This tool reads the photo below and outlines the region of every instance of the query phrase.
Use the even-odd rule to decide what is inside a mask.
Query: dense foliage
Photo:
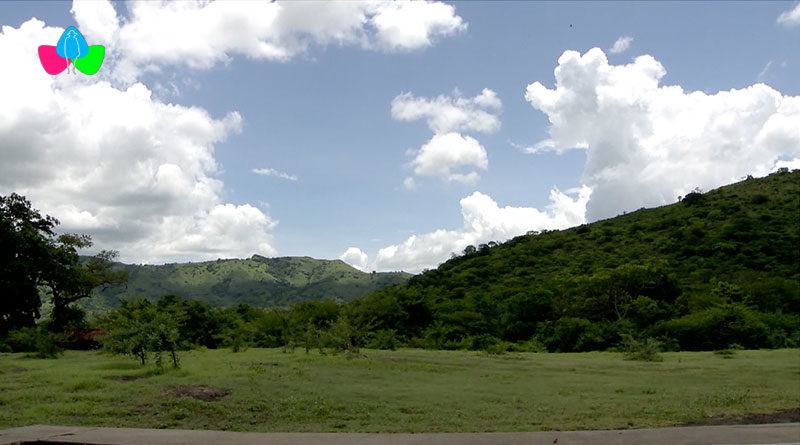
[[[406,284],[385,288],[352,303],[347,309],[356,327],[367,331],[392,330],[407,343],[434,348],[483,348],[505,341],[552,351],[583,351],[609,348],[619,344],[625,334],[637,338],[656,337],[668,349],[719,349],[734,344],[749,348],[799,346],[800,335],[800,171],[781,171],[768,177],[744,181],[706,193],[692,192],[675,204],[635,212],[566,230],[526,234],[502,244],[491,243],[465,249],[464,255],[453,258],[436,269],[411,278]]]
[[[482,349],[494,354],[510,350],[570,352],[616,348],[635,360],[659,360],[659,349],[707,350],[800,347],[800,171],[782,171],[764,178],[747,180],[706,193],[692,192],[675,204],[636,212],[566,230],[531,233],[501,244],[491,243],[465,249],[464,253],[401,284],[385,287],[349,303],[328,298],[297,302],[289,307],[265,309],[252,306],[244,301],[263,301],[263,293],[225,308],[173,294],[159,299],[122,300],[121,307],[96,321],[96,327],[106,332],[102,341],[110,351],[134,356],[141,362],[168,353],[177,367],[177,350],[198,347],[244,350],[247,346],[344,350],[357,354],[359,347],[393,349],[399,345],[437,349]],[[310,285],[316,272],[335,270],[348,273],[338,262],[310,262],[305,259],[255,259],[200,263],[208,271],[245,264],[252,270],[262,267],[274,277],[282,276],[287,285]],[[178,282],[199,265],[171,265],[178,270],[172,275],[162,268],[165,282]],[[33,332],[21,331],[12,336],[20,344],[43,342]]]
[[[102,251],[97,256],[81,261],[76,249],[92,246],[90,238],[84,235],[70,234],[57,235],[54,230],[59,221],[49,216],[43,216],[33,208],[28,200],[17,194],[0,197],[0,339],[12,329],[32,328],[40,316],[43,295],[47,298],[52,308],[47,328],[53,333],[83,327],[83,312],[72,303],[89,298],[93,289],[105,284],[125,282],[125,272],[111,270],[111,262],[116,255],[114,251]]]
[[[285,306],[296,302],[329,298],[348,302],[388,285],[405,282],[411,275],[402,272],[382,273],[363,273],[339,260],[320,260],[304,257],[267,258],[255,255],[248,259],[229,259],[191,263],[156,265],[138,265],[116,264],[117,270],[124,271],[130,276],[126,285],[112,286],[97,292],[98,296],[87,303],[86,308],[97,310],[119,307],[120,300],[144,297],[155,299],[161,296],[171,294],[206,302],[216,306],[231,306],[242,303],[263,307]]]

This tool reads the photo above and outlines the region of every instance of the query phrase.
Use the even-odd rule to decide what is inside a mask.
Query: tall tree
[[[9,196],[0,196],[0,334],[4,334],[10,330],[34,325],[40,314],[41,303],[38,288],[53,248],[54,227],[59,223],[53,217],[40,215],[23,196],[14,193]]]
[[[83,262],[76,250],[92,246],[88,235],[69,234],[57,235],[54,230],[59,223],[55,218],[41,215],[26,198],[15,193],[6,197],[0,196],[0,334],[19,327],[33,326],[41,308],[41,290],[52,298],[53,307],[50,328],[59,331],[82,320],[82,312],[70,305],[78,300],[90,297],[92,290],[100,286],[125,282],[127,274],[112,269],[112,262],[118,253],[114,251],[104,251]]]

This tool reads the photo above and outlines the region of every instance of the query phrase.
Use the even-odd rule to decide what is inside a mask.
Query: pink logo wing
[[[66,69],[70,63],[69,60],[58,55],[56,50],[56,46],[46,45],[42,45],[38,47],[38,53],[40,61],[44,69],[48,74],[55,75],[60,73]]]

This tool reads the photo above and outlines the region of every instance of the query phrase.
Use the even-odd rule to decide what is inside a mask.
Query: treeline
[[[612,349],[631,339],[667,350],[710,350],[730,348],[779,348],[800,346],[800,171],[782,171],[764,178],[747,180],[706,193],[694,191],[675,204],[639,211],[567,230],[528,234],[508,241],[468,247],[462,254],[401,284],[386,287],[345,305],[330,300],[299,302],[287,308],[262,309],[243,304],[225,309],[169,295],[155,303],[143,299],[123,302],[121,308],[92,323],[100,340],[112,351],[134,355],[144,362],[150,357],[161,360],[169,355],[177,365],[176,351],[195,347],[240,349],[249,346],[318,349],[394,348],[400,346],[445,349],[505,350],[567,352]],[[37,341],[23,331],[9,333],[5,346],[15,350],[25,339],[29,347]]]
[[[174,357],[175,351],[204,347],[213,349],[227,347],[236,352],[248,347],[282,348],[328,349],[356,351],[359,347],[393,349],[398,345],[394,336],[383,337],[381,333],[366,332],[353,326],[343,304],[331,300],[300,302],[287,309],[262,309],[243,304],[227,308],[219,308],[200,301],[181,299],[173,295],[168,295],[154,303],[145,298],[128,301],[123,300],[120,308],[96,320],[94,325],[105,333],[97,339],[108,349],[114,352],[135,356],[144,364],[150,354],[157,357],[159,352],[169,352]]]
[[[565,283],[561,295],[543,287],[527,293],[516,293],[498,303],[490,299],[465,298],[433,305],[420,294],[400,294],[397,288],[388,288],[348,304],[328,300],[302,302],[285,309],[262,309],[243,304],[228,308],[218,308],[199,301],[188,300],[169,295],[154,303],[146,299],[123,301],[122,307],[95,321],[94,326],[106,334],[98,339],[111,351],[134,356],[144,364],[150,356],[160,363],[163,357],[171,357],[176,366],[176,351],[200,347],[239,350],[249,347],[358,352],[360,348],[393,349],[401,346],[436,349],[470,349],[501,353],[505,351],[581,351],[615,349],[632,338],[656,340],[663,350],[714,350],[732,348],[779,348],[800,346],[800,316],[795,295],[768,301],[767,305],[728,282],[719,281],[709,297],[713,302],[706,308],[692,311],[688,300],[674,279],[655,266],[626,265],[612,271]]]

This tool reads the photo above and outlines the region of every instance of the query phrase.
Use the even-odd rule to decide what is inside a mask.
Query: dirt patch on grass
[[[748,414],[735,416],[731,415],[716,416],[699,422],[681,425],[681,426],[702,425],[731,425],[754,424],[787,423],[800,422],[800,408],[793,408],[770,413]]]
[[[249,366],[259,368],[269,368],[277,366],[279,366],[279,363],[275,362],[254,362]]]
[[[0,373],[5,373],[16,374],[26,372],[29,370],[26,368],[18,367],[14,367],[12,368],[8,368],[0,369]]]
[[[111,375],[109,376],[104,376],[103,378],[119,382],[128,382],[140,380],[145,378],[145,376],[137,375]]]
[[[231,393],[231,391],[227,389],[213,387],[201,385],[185,385],[174,388],[173,391],[174,395],[181,397],[190,397],[206,401],[215,401]]]
[[[348,351],[345,356],[348,359],[364,359],[368,358],[368,356],[360,352],[356,351]]]

